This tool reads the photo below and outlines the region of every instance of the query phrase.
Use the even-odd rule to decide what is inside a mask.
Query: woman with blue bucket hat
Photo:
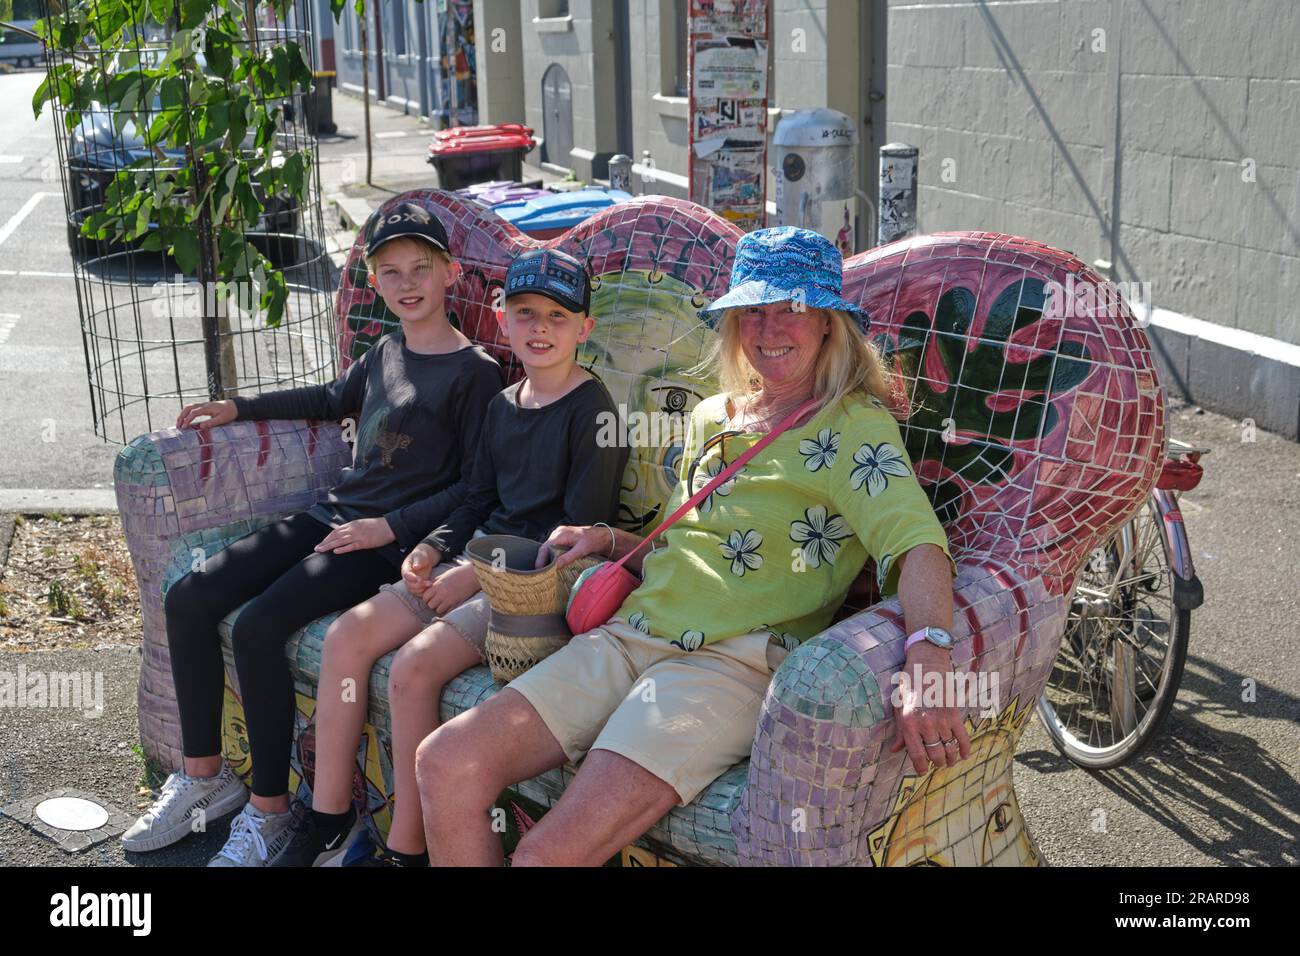
[[[808,230],[785,227],[748,233],[737,244],[729,291],[699,313],[720,332],[710,358],[724,391],[700,402],[692,412],[670,513],[711,485],[712,489],[655,537],[655,549],[630,532],[603,527],[558,527],[547,544],[568,548],[557,564],[596,554],[623,560],[642,580],[607,622],[577,636],[492,698],[443,725],[421,745],[417,762],[429,854],[434,864],[500,864],[503,848],[491,829],[490,808],[503,789],[567,762],[584,761],[560,800],[519,842],[512,863],[598,865],[640,836],[676,804],[684,805],[751,750],[762,702],[774,671],[791,650],[828,627],[868,557],[874,558],[882,594],[899,593],[908,635],[894,750],[905,748],[918,773],[955,763],[970,752],[958,707],[919,707],[921,688],[951,671],[952,565],[945,536],[907,458],[897,423],[886,408],[890,395],[880,356],[863,335],[869,316],[842,295],[842,257],[828,239]]]

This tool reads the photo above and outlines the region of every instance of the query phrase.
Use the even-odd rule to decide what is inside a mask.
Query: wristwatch
[[[927,641],[939,648],[945,650],[951,650],[955,642],[951,634],[943,628],[931,626],[927,626],[911,634],[906,640],[904,649],[905,653],[915,644],[923,640]]]

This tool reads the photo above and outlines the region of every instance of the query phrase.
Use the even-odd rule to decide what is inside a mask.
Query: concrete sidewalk
[[[364,132],[364,107],[360,97],[336,89],[332,98],[336,134],[319,136],[321,188],[327,228],[356,232],[372,210],[391,197],[413,189],[439,188],[437,172],[427,161],[428,149],[436,130],[423,118],[372,103],[370,113],[372,136],[372,172],[370,184],[366,184],[366,162]],[[544,184],[562,181],[564,177],[524,163],[522,175],[523,182]]]

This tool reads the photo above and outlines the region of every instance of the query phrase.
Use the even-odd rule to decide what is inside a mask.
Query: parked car
[[[0,28],[0,62],[13,63],[21,68],[29,68],[42,63],[44,58],[43,44],[26,33],[10,28]],[[20,27],[28,31],[34,30],[35,20],[12,21],[13,27]]]
[[[68,151],[68,176],[70,203],[67,226],[69,247],[74,257],[99,255],[124,249],[123,243],[111,240],[99,240],[81,235],[80,228],[85,219],[104,208],[106,191],[118,172],[137,162],[143,163],[137,170],[161,172],[183,166],[187,160],[183,149],[160,148],[161,156],[150,150],[133,122],[127,121],[119,132],[114,126],[115,108],[94,101],[71,132]],[[277,234],[297,232],[300,220],[297,202],[287,197],[265,196],[258,185],[254,184],[254,193],[265,208],[257,223],[247,234],[262,251],[275,261],[269,249],[278,248],[280,244],[269,238]],[[249,130],[242,145],[249,151],[253,150],[254,132]],[[151,107],[156,112],[162,112],[161,99],[155,95]],[[293,122],[292,103],[286,103],[286,119]],[[283,156],[277,152],[272,154],[272,163]],[[156,223],[149,222],[148,229],[156,229]]]

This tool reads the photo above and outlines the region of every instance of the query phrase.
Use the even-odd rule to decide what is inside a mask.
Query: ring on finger
[[[957,739],[954,737],[949,739],[942,741],[943,746],[946,747],[952,746],[957,744]]]
[[[936,740],[937,741],[927,742],[923,741],[923,743],[926,748],[935,747],[941,746],[941,742]]]

